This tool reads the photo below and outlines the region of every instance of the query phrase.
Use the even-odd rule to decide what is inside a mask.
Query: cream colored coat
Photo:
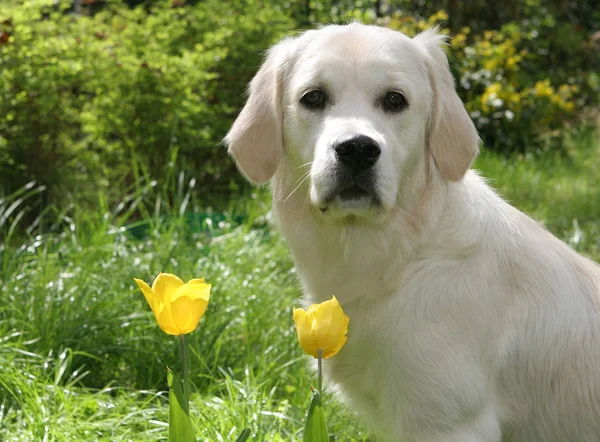
[[[577,254],[521,212],[504,202],[475,172],[467,171],[478,150],[477,133],[455,91],[440,37],[432,30],[411,39],[391,30],[354,24],[310,31],[274,46],[251,84],[249,100],[225,140],[241,171],[254,183],[272,182],[273,207],[279,226],[291,250],[304,288],[306,303],[321,302],[335,295],[351,319],[347,345],[325,364],[328,382],[334,381],[342,397],[384,440],[410,442],[596,442],[600,441],[600,266]],[[382,149],[375,167],[378,204],[360,201],[352,205],[323,199],[334,183],[332,143],[345,133],[361,133],[375,139]],[[388,115],[375,105],[377,95],[390,89],[403,91],[409,107],[399,114]],[[300,104],[301,95],[315,86],[326,90],[330,100],[322,112],[309,111]]]

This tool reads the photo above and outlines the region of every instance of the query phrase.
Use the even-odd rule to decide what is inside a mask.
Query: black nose
[[[377,143],[371,138],[367,136],[358,134],[353,134],[339,139],[333,144],[333,148],[339,161],[348,166],[355,172],[367,169],[374,165],[380,155],[381,151]]]

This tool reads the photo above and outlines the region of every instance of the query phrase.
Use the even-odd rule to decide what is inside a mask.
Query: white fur
[[[274,96],[275,119],[266,136],[282,141],[283,150],[274,173],[247,159],[269,147],[268,139],[244,141],[244,133],[254,131],[247,115],[267,115],[253,104],[245,107],[246,119],[235,124],[227,139],[243,172],[268,179],[272,174],[273,206],[280,229],[290,247],[305,290],[306,304],[321,302],[335,295],[350,318],[348,342],[339,354],[325,361],[327,385],[335,384],[343,398],[383,440],[410,442],[595,442],[600,441],[600,267],[575,252],[495,194],[475,172],[465,172],[477,151],[476,133],[454,91],[445,56],[439,47],[440,38],[430,31],[413,39],[386,29],[353,24],[307,32],[276,47],[270,54],[276,54],[282,90],[280,98],[261,81],[251,90],[249,103],[263,103]],[[375,167],[380,205],[347,206],[336,200],[321,214],[322,196],[332,183],[332,144],[336,138],[356,131],[379,141],[382,153]],[[399,114],[387,115],[374,105],[375,96],[390,88],[400,88],[408,98],[409,108]],[[298,103],[303,92],[318,83],[328,87],[333,103],[321,112],[309,112]]]

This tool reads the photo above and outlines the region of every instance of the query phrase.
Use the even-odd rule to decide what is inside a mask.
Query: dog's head
[[[301,184],[305,171],[309,180],[305,190],[311,203],[327,216],[338,218],[366,215],[379,210],[388,210],[398,205],[401,188],[410,178],[414,169],[431,162],[443,180],[460,181],[478,152],[477,132],[455,90],[447,59],[441,47],[444,39],[434,31],[427,31],[411,39],[403,34],[385,28],[352,24],[344,26],[329,26],[317,31],[309,31],[296,38],[284,40],[271,49],[263,65],[251,83],[249,99],[225,140],[241,171],[254,183],[266,183],[282,168],[297,174],[297,182]]]

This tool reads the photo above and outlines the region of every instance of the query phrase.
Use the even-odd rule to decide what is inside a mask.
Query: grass
[[[280,441],[299,440],[310,395],[308,384],[314,381],[306,369],[306,360],[296,342],[290,313],[301,290],[283,240],[265,224],[268,197],[264,191],[235,204],[248,218],[242,226],[205,224],[201,233],[178,215],[168,221],[152,216],[154,204],[141,194],[126,201],[147,205],[148,220],[123,220],[118,215],[131,212],[129,202],[112,214],[102,204],[98,215],[70,214],[63,230],[37,236],[33,231],[29,240],[17,244],[15,237],[0,252],[0,440],[17,441],[105,440],[110,441],[166,440],[168,412],[165,367],[179,362],[177,341],[161,332],[132,277],[150,280],[160,271],[171,271],[185,278],[206,276],[214,288],[210,306],[197,331],[188,336],[193,394],[191,407],[198,437],[204,441],[231,441],[245,427],[252,428],[252,440]],[[569,155],[561,157],[550,153],[506,158],[487,151],[482,154],[475,165],[508,200],[537,219],[578,250],[600,260],[600,144],[597,137],[586,132],[571,139]],[[328,397],[325,403],[331,429],[339,441],[368,441],[355,416]],[[144,222],[146,237],[138,240],[129,229]],[[183,191],[179,200],[189,202]],[[195,210],[203,210],[198,201]]]

